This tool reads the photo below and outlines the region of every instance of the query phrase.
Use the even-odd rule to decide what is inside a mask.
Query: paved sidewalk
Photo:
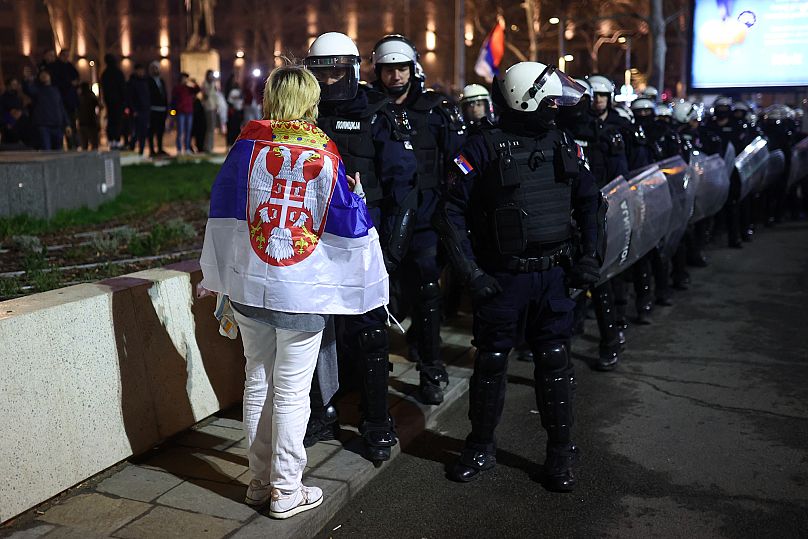
[[[385,464],[378,468],[360,456],[362,444],[354,427],[358,421],[358,395],[352,394],[340,401],[341,441],[321,442],[309,449],[304,483],[321,487],[326,495],[321,507],[284,521],[271,520],[267,508],[257,511],[242,503],[250,479],[240,408],[231,409],[211,417],[147,454],[119,465],[10,522],[0,529],[0,536],[21,539],[45,537],[52,539],[113,537],[118,538],[235,538],[270,537],[274,539],[314,536],[372,477],[384,470]],[[395,369],[391,374],[391,412],[395,418],[400,442],[393,452],[393,458],[424,430],[433,426],[441,413],[466,393],[470,374],[470,318],[459,319],[457,327],[443,328],[443,356],[449,365],[450,382],[444,404],[438,407],[421,405],[412,395],[418,384],[418,373],[413,364],[397,354],[390,355]],[[393,351],[405,349],[402,335],[393,334]]]

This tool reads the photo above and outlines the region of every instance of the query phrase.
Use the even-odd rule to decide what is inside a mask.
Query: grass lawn
[[[0,218],[0,244],[15,235],[39,235],[113,222],[149,215],[166,203],[185,201],[203,201],[209,199],[211,186],[221,165],[202,163],[169,164],[158,168],[148,164],[123,167],[123,190],[116,199],[100,206],[94,210],[84,208],[80,209],[61,211],[50,221],[22,216],[10,218]]]

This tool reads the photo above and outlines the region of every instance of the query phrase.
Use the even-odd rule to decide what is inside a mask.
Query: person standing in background
[[[132,146],[137,145],[139,155],[143,155],[149,126],[150,110],[151,105],[149,83],[145,75],[145,67],[141,64],[134,65],[134,72],[130,77],[127,87],[127,101],[132,115],[133,131]]]
[[[32,109],[32,120],[40,139],[40,149],[47,150],[63,150],[63,135],[71,136],[72,131],[69,125],[69,120],[59,92],[51,83],[51,73],[44,69],[39,72],[38,79],[36,83],[31,79],[25,81],[24,90],[34,101]]]
[[[234,80],[228,93],[227,98],[228,107],[227,122],[227,147],[232,146],[239,134],[244,118],[244,99],[238,82]]]
[[[105,58],[106,68],[102,74],[100,84],[103,102],[107,112],[107,137],[110,149],[121,149],[120,142],[126,94],[126,81],[123,73],[120,68],[118,58],[112,54],[106,54]]]
[[[190,146],[193,123],[194,102],[195,96],[199,89],[194,80],[189,78],[188,73],[182,72],[180,75],[180,81],[175,87],[172,93],[172,100],[173,106],[176,111],[177,127],[177,131],[176,146],[178,155],[186,153],[190,153]]]
[[[92,91],[89,82],[82,82],[79,88],[78,114],[79,136],[80,146],[85,152],[89,149],[98,150],[99,146],[99,121],[97,112],[99,104],[98,99]]]
[[[203,94],[202,103],[205,112],[206,124],[206,129],[204,141],[204,151],[210,154],[213,150],[215,139],[215,130],[218,122],[219,92],[217,80],[212,70],[207,70],[202,89]]]
[[[149,77],[148,77],[150,100],[150,110],[148,136],[149,151],[151,156],[163,156],[167,155],[163,148],[163,138],[165,130],[165,125],[168,107],[168,91],[164,80],[160,75],[160,69],[158,61],[154,61],[149,64]]]

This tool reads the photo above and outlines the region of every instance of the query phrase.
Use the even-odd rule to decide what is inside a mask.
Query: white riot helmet
[[[477,123],[485,117],[493,122],[493,109],[491,97],[489,92],[484,86],[477,84],[471,84],[464,87],[463,91],[460,97],[461,110],[465,120],[468,123]]]
[[[593,94],[608,94],[610,105],[613,100],[615,87],[613,82],[607,78],[601,75],[590,75],[587,79],[592,90]]]
[[[425,77],[423,69],[419,62],[420,56],[414,44],[401,34],[388,34],[377,42],[373,49],[371,57],[377,79],[379,78],[382,65],[409,64],[411,69],[410,76],[410,83],[400,88],[392,89],[387,89],[388,93],[395,96],[405,94],[413,84],[422,87]]]
[[[496,80],[497,89],[503,101],[503,105],[517,112],[534,112],[538,110],[543,102],[549,101],[558,106],[568,106],[575,105],[587,90],[567,75],[553,66],[548,66],[538,62],[520,62],[510,67],[505,73],[503,77]]]
[[[644,98],[635,99],[631,104],[631,110],[635,118],[637,123],[642,124],[647,121],[653,120],[656,114],[655,111],[655,104],[650,99]]]
[[[320,84],[321,90],[321,101],[325,102],[329,101],[350,100],[356,96],[359,82],[359,70],[360,58],[358,49],[352,39],[344,34],[336,32],[329,32],[321,35],[314,41],[308,51],[304,64],[315,76]]]
[[[681,124],[686,124],[693,120],[701,121],[702,117],[702,107],[695,103],[685,100],[681,100],[673,106],[672,113],[674,120]]]
[[[650,100],[655,103],[657,103],[659,96],[658,89],[650,85],[645,87],[642,91],[638,97],[643,98]]]

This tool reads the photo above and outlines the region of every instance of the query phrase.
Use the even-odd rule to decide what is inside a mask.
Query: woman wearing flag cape
[[[336,146],[315,124],[320,90],[314,75],[299,66],[277,67],[269,76],[264,93],[264,120],[248,122],[230,152],[212,187],[210,213],[200,262],[203,273],[202,287],[228,297],[242,336],[246,360],[246,376],[244,398],[244,425],[249,445],[248,456],[253,477],[247,490],[246,503],[257,506],[270,502],[270,517],[287,518],[322,503],[322,490],[301,485],[306,458],[303,440],[310,411],[309,393],[326,322],[331,314],[360,314],[388,304],[388,279],[377,234],[362,199],[352,191]]]

